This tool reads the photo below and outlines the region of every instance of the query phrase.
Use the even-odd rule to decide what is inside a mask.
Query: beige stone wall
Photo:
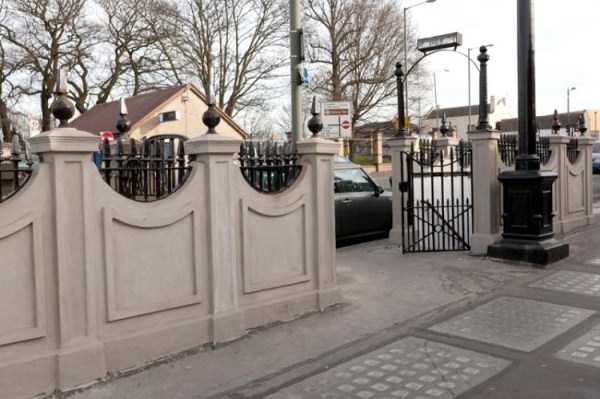
[[[179,134],[191,138],[197,137],[206,133],[206,129],[202,122],[202,116],[208,106],[191,90],[178,95],[162,106],[140,122],[131,130],[130,137],[140,140],[143,136],[150,136],[164,134]],[[230,137],[242,139],[241,135],[230,125],[223,120],[216,129],[219,134]],[[178,111],[180,118],[179,120],[160,123],[157,114],[170,111]]]
[[[0,247],[3,275],[0,285],[0,399],[20,399],[56,389],[66,390],[101,378],[111,371],[143,366],[148,361],[207,343],[223,342],[238,338],[250,328],[325,308],[339,301],[335,278],[335,235],[333,189],[333,156],[338,150],[337,144],[315,139],[297,144],[304,171],[290,189],[277,195],[262,194],[249,187],[233,160],[240,141],[214,134],[187,141],[185,151],[197,157],[186,184],[167,199],[150,203],[138,203],[121,196],[106,184],[89,158],[97,143],[97,137],[71,129],[57,129],[32,139],[32,148],[44,158],[30,181],[18,194],[0,206]]]

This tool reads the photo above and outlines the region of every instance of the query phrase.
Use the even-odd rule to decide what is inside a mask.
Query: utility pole
[[[303,45],[301,0],[290,0],[290,50],[291,58],[290,62],[291,74],[291,101],[292,119],[291,123],[292,141],[297,142],[303,138],[304,129],[302,104],[303,94],[303,84],[301,71],[303,59]]]

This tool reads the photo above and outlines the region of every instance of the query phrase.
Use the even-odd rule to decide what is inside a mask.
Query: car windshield
[[[366,174],[359,168],[354,168],[350,169],[335,170],[335,193],[360,192],[374,191],[373,184]]]
[[[595,142],[597,143],[594,143],[592,152],[595,153],[600,153],[600,142]]]

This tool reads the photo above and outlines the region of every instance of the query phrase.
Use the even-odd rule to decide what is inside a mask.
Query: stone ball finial
[[[210,95],[208,99],[208,109],[204,113],[202,119],[203,122],[208,128],[207,134],[215,134],[217,133],[215,129],[221,121],[221,117],[216,108],[216,101],[214,96]]]
[[[309,120],[308,125],[309,130],[312,132],[314,138],[315,137],[322,131],[323,127],[323,123],[320,114],[320,112],[317,112],[316,105],[316,97],[313,97],[311,110],[312,118]]]
[[[75,107],[68,97],[68,93],[66,72],[63,68],[59,68],[54,94],[55,98],[50,108],[54,117],[60,121],[59,127],[66,127],[69,121],[73,116],[75,112]]]
[[[117,121],[116,128],[120,136],[125,134],[130,131],[132,125],[130,120],[127,117],[128,113],[125,100],[123,97],[120,101],[120,108],[119,117]]]

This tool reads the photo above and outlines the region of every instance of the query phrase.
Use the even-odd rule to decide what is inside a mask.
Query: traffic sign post
[[[322,104],[322,117],[324,125],[324,129],[322,135],[329,138],[352,138],[352,106],[351,102],[345,101],[330,101]]]

